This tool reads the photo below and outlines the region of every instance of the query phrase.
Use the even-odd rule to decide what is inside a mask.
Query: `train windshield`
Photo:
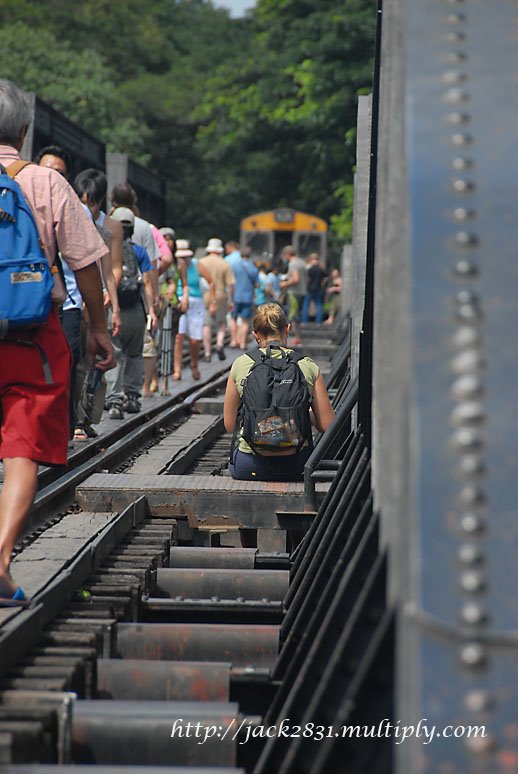
[[[269,256],[271,252],[271,236],[269,232],[253,232],[244,232],[244,245],[250,247],[252,252],[251,259],[254,260],[262,259],[265,255]]]
[[[312,253],[317,253],[323,257],[324,249],[322,234],[318,233],[299,233],[296,247],[298,255],[301,257],[307,258]]]

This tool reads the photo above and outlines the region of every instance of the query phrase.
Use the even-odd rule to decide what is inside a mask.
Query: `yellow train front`
[[[251,257],[253,261],[264,261],[271,262],[280,259],[283,248],[288,245],[292,245],[300,257],[306,258],[312,253],[318,253],[322,264],[326,263],[328,224],[322,219],[314,215],[302,212],[289,208],[280,208],[248,216],[241,221],[241,245],[250,247],[252,252]]]

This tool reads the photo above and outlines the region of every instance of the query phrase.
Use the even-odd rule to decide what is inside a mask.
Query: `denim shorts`
[[[251,319],[253,315],[253,302],[246,303],[240,302],[236,302],[234,308],[232,312],[232,316],[235,320],[240,315],[242,319],[247,320]]]
[[[311,453],[310,447],[305,447],[295,455],[285,456],[262,456],[241,451],[237,448],[233,451],[232,460],[229,464],[229,472],[234,479],[241,480],[282,481],[302,481],[304,466]]]

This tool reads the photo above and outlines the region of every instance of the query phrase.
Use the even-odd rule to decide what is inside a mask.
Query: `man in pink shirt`
[[[9,333],[0,342],[0,454],[4,467],[4,480],[0,495],[0,606],[24,603],[24,593],[11,579],[9,571],[11,553],[31,507],[36,489],[38,464],[66,465],[68,433],[68,401],[70,370],[70,352],[59,322],[56,302],[45,324],[29,329],[17,329],[15,338]],[[96,261],[106,254],[106,247],[67,181],[54,170],[32,164],[22,166],[19,155],[31,117],[31,111],[25,95],[11,82],[0,79],[0,164],[16,175],[16,179],[33,213],[46,257],[52,267],[58,249],[74,272],[79,289],[88,310],[90,330],[88,344],[89,359],[102,371],[114,366],[113,348],[106,330],[100,276]],[[53,299],[57,302],[62,299],[62,284],[56,272]],[[51,383],[46,379],[42,365],[42,351],[49,363]]]

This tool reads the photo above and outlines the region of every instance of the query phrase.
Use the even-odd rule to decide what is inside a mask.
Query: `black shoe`
[[[113,405],[109,406],[109,418],[114,419],[122,419],[124,418],[124,414],[123,410],[120,406],[116,405]]]
[[[139,401],[136,396],[128,396],[126,400],[123,403],[123,409],[126,413],[135,414],[141,412],[141,406]]]
[[[218,349],[217,348],[216,351],[220,360],[222,361],[226,359],[226,355],[224,349],[222,348]]]

